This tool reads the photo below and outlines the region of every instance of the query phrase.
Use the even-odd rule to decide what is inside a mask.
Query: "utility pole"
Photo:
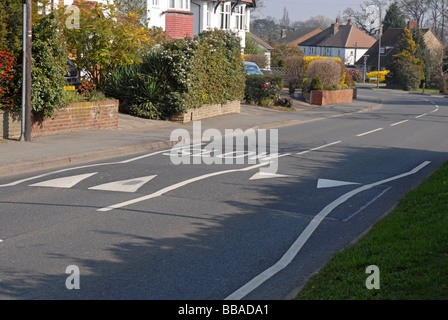
[[[382,26],[381,15],[380,13],[380,18],[379,35],[379,41],[378,58],[378,64],[377,81],[377,88],[379,88],[380,80],[380,69],[381,51],[381,46],[382,30]]]
[[[25,0],[26,4],[26,36],[26,71],[26,84],[25,82],[26,90],[26,100],[25,111],[25,128],[24,137],[27,142],[31,141],[31,84],[32,50],[31,46],[32,44],[32,0]]]
[[[23,47],[22,53],[23,57],[22,68],[22,107],[21,130],[21,134],[20,141],[25,141],[25,128],[26,114],[25,110],[26,106],[26,65],[27,61],[26,57],[27,31],[27,7],[26,0],[22,0],[23,14],[22,33],[23,31],[22,44],[22,49]]]

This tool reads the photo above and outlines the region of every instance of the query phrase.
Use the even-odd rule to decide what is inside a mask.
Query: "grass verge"
[[[431,176],[426,179],[416,188],[404,196],[392,212],[373,226],[371,230],[361,240],[335,255],[319,273],[312,277],[295,299],[300,300],[437,300],[448,299],[448,161]],[[371,265],[379,267],[379,289],[367,289],[366,284],[368,278],[371,274],[366,272],[366,268]]]

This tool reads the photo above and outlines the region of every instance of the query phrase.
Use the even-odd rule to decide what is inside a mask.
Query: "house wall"
[[[324,47],[314,47],[302,46],[301,48],[304,52],[306,56],[319,56],[333,58],[339,58],[347,65],[354,65],[356,61],[357,61],[366,53],[368,49],[364,48],[346,48]]]
[[[194,35],[195,35],[208,30],[218,29],[222,29],[222,9],[224,5],[224,10],[231,10],[231,1],[223,3],[223,6],[219,5],[215,12],[216,2],[199,0],[191,0],[191,9],[194,14]],[[243,13],[242,25],[240,29],[237,28],[237,21],[238,13],[228,11],[229,23],[224,29],[237,33],[241,40],[241,47],[245,49],[245,42],[246,32],[249,31],[251,11],[251,9],[244,4],[236,6],[241,9]]]

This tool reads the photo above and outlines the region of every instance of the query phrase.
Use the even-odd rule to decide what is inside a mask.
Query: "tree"
[[[390,72],[387,80],[389,84],[398,86],[404,89],[409,90],[417,88],[425,76],[424,71],[425,66],[423,61],[415,56],[419,47],[415,42],[411,33],[408,29],[404,29],[404,32],[399,42],[399,53],[393,56],[393,59],[389,62],[387,67]]]
[[[145,52],[155,45],[154,36],[152,31],[148,29],[140,22],[138,14],[131,11],[121,12],[117,9],[116,5],[105,5],[98,3],[92,7],[84,3],[80,3],[80,24],[83,27],[79,29],[72,29],[64,28],[69,51],[74,55],[77,67],[86,72],[87,76],[101,89],[105,87],[107,81],[107,77],[114,68],[124,65],[131,64],[142,61],[142,57]]]
[[[426,14],[429,9],[430,0],[399,0],[399,6],[403,13],[407,15],[410,19],[417,21],[417,28],[422,28],[422,27],[424,23],[424,19]]]
[[[383,23],[383,31],[385,31],[390,28],[398,28],[402,29],[406,28],[406,22],[404,16],[401,11],[397,3],[395,2],[391,4],[386,12],[385,17]]]
[[[426,83],[429,83],[431,79],[431,63],[432,65],[431,53],[425,43],[422,31],[418,28],[415,28],[411,30],[411,31],[413,38],[414,41],[417,47],[416,51],[415,52],[415,57],[423,61],[425,66],[423,72],[424,70],[425,79]]]

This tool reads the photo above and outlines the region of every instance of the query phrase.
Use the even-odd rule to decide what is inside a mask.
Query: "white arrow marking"
[[[153,179],[157,175],[150,175],[152,176],[148,176],[119,181],[103,184],[97,186],[91,187],[88,189],[99,190],[111,191],[124,192],[135,192],[142,186],[146,183]]]
[[[248,180],[251,180],[268,179],[274,178],[291,177],[290,175],[277,174],[273,173],[263,172],[259,172],[255,174]]]
[[[96,174],[97,172],[94,173],[84,174],[54,179],[45,181],[30,185],[31,186],[40,187],[44,187],[65,188],[70,188],[85,179]]]
[[[319,179],[317,185],[317,187],[318,189],[323,188],[329,188],[342,186],[351,185],[355,185],[360,183],[342,181],[323,179]]]

